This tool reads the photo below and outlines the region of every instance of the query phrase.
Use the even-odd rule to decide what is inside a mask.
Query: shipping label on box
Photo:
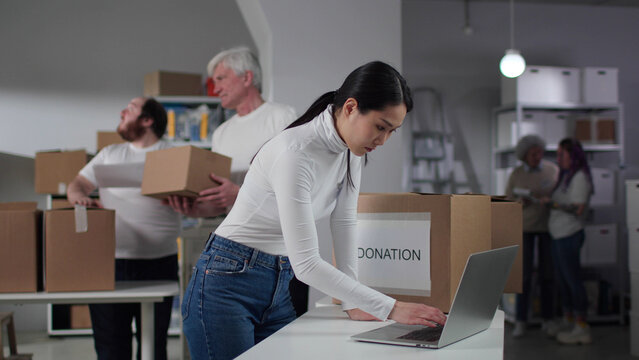
[[[359,196],[358,207],[358,216],[365,214],[363,219],[379,219],[409,223],[410,232],[404,233],[403,227],[393,225],[396,229],[394,236],[382,236],[374,243],[379,251],[362,249],[363,255],[380,256],[387,259],[393,257],[393,248],[395,259],[399,253],[400,261],[393,266],[404,269],[393,282],[402,286],[392,286],[386,294],[401,301],[418,302],[437,307],[446,312],[449,310],[468,258],[473,253],[491,249],[491,212],[490,197],[483,195],[452,195],[407,193],[383,194],[364,193]],[[383,278],[384,284],[393,283],[390,279],[384,278],[374,266],[369,266],[359,270],[359,277],[367,279]],[[410,293],[423,294],[428,292],[427,275],[430,271],[430,295],[406,295]],[[399,246],[398,240],[405,236],[417,237]],[[427,221],[425,214],[430,214],[430,233],[425,230]],[[424,250],[430,245],[430,255],[428,259],[423,258]],[[416,281],[405,281],[409,277],[416,277]],[[417,228],[421,226],[423,230],[420,236]],[[400,213],[407,214],[397,220]],[[363,273],[370,270],[375,272],[371,274]],[[402,260],[405,256],[408,260]]]
[[[431,220],[430,213],[416,213],[359,213],[357,232],[359,281],[381,292],[402,295],[431,296],[430,255],[430,226]]]
[[[214,173],[220,177],[230,178],[231,158],[217,153],[191,146],[184,146],[167,149],[153,151],[146,154],[141,192],[145,195],[162,199],[170,195],[177,195],[195,198],[200,191],[219,185],[211,180],[209,174]]]
[[[87,163],[87,155],[85,150],[78,150],[76,151],[57,151],[37,152],[35,158],[35,192],[45,194],[66,194],[66,190],[69,183],[77,176],[79,172]]]
[[[115,284],[115,211],[103,209],[87,209],[85,214],[86,230],[77,227],[76,221],[83,219],[72,209],[59,209],[45,211],[45,248],[44,252],[45,282],[45,290],[50,292],[114,290]]]
[[[42,231],[42,212],[37,209],[37,202],[17,202],[15,203],[0,203],[0,293],[25,292],[36,292],[42,288]]]

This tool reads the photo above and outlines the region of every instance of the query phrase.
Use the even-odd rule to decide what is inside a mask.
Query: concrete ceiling
[[[601,6],[607,7],[609,6],[632,7],[639,7],[639,0],[513,0],[517,3],[528,3],[551,4],[561,4],[578,5]],[[456,0],[461,2],[465,1],[469,1],[470,3],[477,2],[508,2],[511,0]]]

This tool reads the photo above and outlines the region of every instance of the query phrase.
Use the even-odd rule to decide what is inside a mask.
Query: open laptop
[[[428,348],[440,348],[463,339],[487,329],[491,324],[513,263],[520,245],[515,245],[507,247],[471,254],[468,259],[445,325],[434,328],[420,325],[407,325],[396,323],[373,330],[354,335],[351,338],[358,341]]]

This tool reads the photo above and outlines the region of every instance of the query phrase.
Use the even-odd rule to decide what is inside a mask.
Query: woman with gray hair
[[[537,200],[550,195],[557,178],[558,170],[557,166],[551,162],[543,159],[546,144],[542,138],[536,135],[528,135],[521,138],[515,148],[515,154],[522,164],[513,170],[509,178],[506,189],[506,196],[521,201],[523,208],[523,270],[522,293],[517,295],[516,320],[513,336],[520,337],[524,335],[528,318],[533,269],[533,264],[536,241],[538,248],[538,276],[540,288],[542,325],[543,331],[547,329],[553,318],[553,269],[551,251],[551,240],[548,230],[548,224],[549,210]]]

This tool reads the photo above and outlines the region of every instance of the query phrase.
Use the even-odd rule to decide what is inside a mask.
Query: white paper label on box
[[[66,194],[66,183],[63,182],[59,182],[58,185],[58,194]]]
[[[88,230],[87,211],[85,206],[76,204],[74,207],[75,223],[75,229],[77,233],[82,232],[87,232]]]
[[[410,213],[358,213],[357,243],[358,247],[358,273],[359,281],[381,292],[400,295],[430,296],[431,288],[430,263],[430,240],[431,214],[427,212],[423,213],[408,212]]]
[[[135,163],[113,164],[98,164],[94,166],[95,175],[98,187],[102,188],[113,187],[129,187],[140,188],[142,183],[144,167],[144,162],[137,162]]]

